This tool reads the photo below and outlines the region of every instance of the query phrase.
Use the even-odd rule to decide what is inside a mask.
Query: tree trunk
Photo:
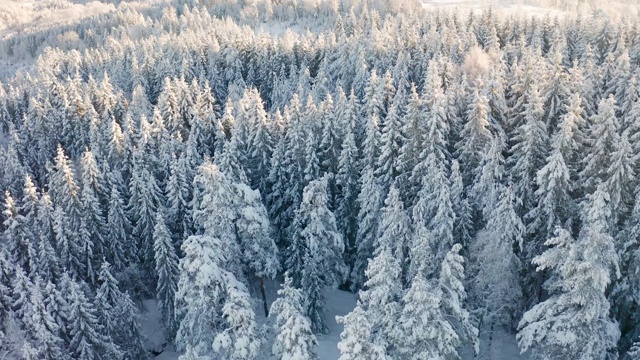
[[[264,310],[265,314],[265,318],[269,316],[269,313],[267,301],[265,288],[264,283],[264,277],[260,277],[260,289],[263,301]]]

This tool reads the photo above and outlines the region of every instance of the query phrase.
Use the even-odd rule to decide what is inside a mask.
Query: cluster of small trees
[[[256,6],[286,9],[261,20],[222,16],[242,4],[233,2],[168,9],[154,18],[127,8],[95,20],[114,24],[103,44],[85,52],[48,50],[33,74],[16,76],[0,87],[0,188],[4,190],[0,246],[0,336],[23,334],[25,359],[145,359],[135,300],[156,297],[167,336],[184,355],[180,359],[258,359],[270,352],[282,359],[314,359],[315,334],[326,331],[325,289],[343,287],[359,293],[357,308],[338,320],[346,326],[339,346],[343,359],[457,358],[460,347],[478,348],[478,338],[491,339],[496,328],[517,332],[519,345],[537,358],[603,358],[627,351],[638,338],[638,224],[640,220],[637,174],[640,151],[639,30],[631,18],[612,23],[601,14],[553,19],[499,18],[490,12],[461,19],[459,14],[421,11],[415,4],[379,1],[327,4],[308,8],[293,2],[258,1]],[[285,282],[270,310],[277,334],[272,345],[257,321],[255,283],[284,274]],[[274,19],[299,23],[311,18],[315,31],[269,35],[244,25]]]

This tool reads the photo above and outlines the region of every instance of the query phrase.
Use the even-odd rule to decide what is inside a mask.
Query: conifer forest
[[[507,0],[481,1],[379,0],[0,0],[0,359],[5,360],[548,360],[640,360],[640,0]]]

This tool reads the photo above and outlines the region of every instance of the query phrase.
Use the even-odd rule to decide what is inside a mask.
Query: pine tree
[[[273,354],[283,360],[306,359],[312,360],[317,358],[314,348],[317,346],[317,340],[311,329],[311,323],[305,314],[304,303],[304,297],[302,293],[299,289],[293,287],[291,278],[285,275],[285,281],[278,293],[279,297],[271,306],[270,314],[276,317],[274,327],[277,334],[275,342],[273,346]]]

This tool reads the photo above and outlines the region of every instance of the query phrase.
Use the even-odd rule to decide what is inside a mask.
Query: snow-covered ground
[[[424,7],[428,9],[442,8],[451,9],[456,9],[464,11],[472,10],[477,13],[490,8],[494,11],[510,14],[525,14],[528,16],[544,16],[548,15],[552,17],[557,16],[563,16],[565,12],[557,9],[521,4],[512,1],[504,0],[421,0]]]
[[[589,2],[565,0],[565,2],[556,2],[556,5],[552,6],[554,2],[543,0],[534,1],[526,0],[420,0],[423,5],[426,9],[432,9],[441,8],[455,10],[480,12],[490,8],[495,12],[508,15],[539,16],[561,17],[567,15],[575,15],[578,11],[586,15],[595,9],[604,11],[614,17],[622,15],[631,16],[639,13],[638,2],[634,0],[598,0]]]

